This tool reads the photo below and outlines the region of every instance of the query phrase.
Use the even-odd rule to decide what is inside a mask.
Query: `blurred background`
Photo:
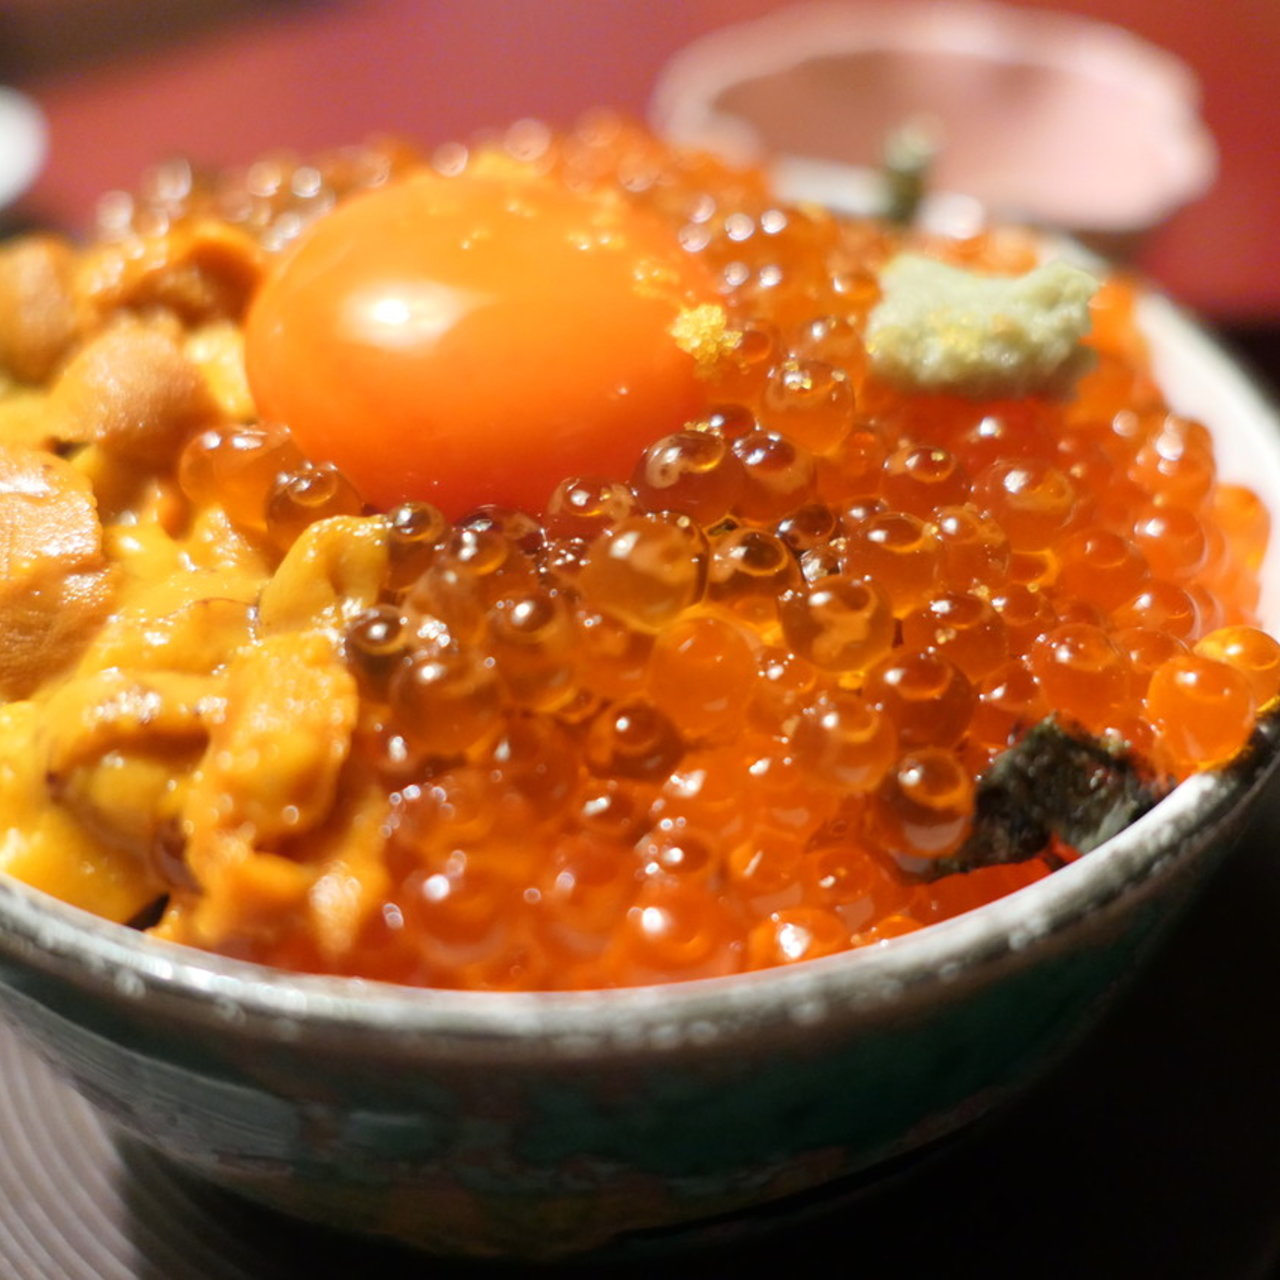
[[[83,229],[101,192],[135,185],[146,166],[179,153],[200,164],[240,163],[280,146],[307,149],[360,140],[372,132],[401,132],[428,146],[532,115],[560,125],[594,104],[644,115],[660,71],[678,50],[708,31],[788,7],[773,0],[261,0],[0,0],[0,82],[28,94],[44,114],[49,132],[46,165],[17,213],[34,221]],[[1212,190],[1171,217],[1143,245],[1140,263],[1182,300],[1231,327],[1254,326],[1280,316],[1280,165],[1277,161],[1280,106],[1274,79],[1280,64],[1280,4],[1270,0],[1022,0],[1016,9],[1070,11],[1122,26],[1180,57],[1200,83],[1202,115],[1217,145],[1219,168]]]

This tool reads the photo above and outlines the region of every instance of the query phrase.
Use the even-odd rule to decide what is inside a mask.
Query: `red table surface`
[[[206,164],[231,164],[279,147],[316,148],[393,130],[431,145],[529,115],[564,124],[589,105],[606,104],[640,115],[661,67],[677,49],[708,30],[780,7],[772,0],[261,0],[0,0],[0,66],[46,110],[51,130],[50,161],[22,212],[72,228],[85,227],[101,191],[133,185],[148,164],[179,153]],[[1220,147],[1220,175],[1212,193],[1176,215],[1148,243],[1140,264],[1175,295],[1216,320],[1243,325],[1280,316],[1280,257],[1273,244],[1280,217],[1280,105],[1274,81],[1280,66],[1280,2],[1264,0],[1022,0],[1026,6],[1071,10],[1122,25],[1181,56],[1202,82],[1204,115]],[[13,40],[4,64],[6,32],[22,35],[39,55],[24,68]],[[109,60],[91,56],[97,33],[112,48]],[[141,47],[131,50],[120,32],[138,34]],[[59,41],[71,53],[58,64]]]

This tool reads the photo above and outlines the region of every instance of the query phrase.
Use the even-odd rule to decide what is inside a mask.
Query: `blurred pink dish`
[[[1209,187],[1215,174],[1216,149],[1198,114],[1198,87],[1179,60],[1117,27],[1067,15],[984,4],[899,0],[895,3],[826,3],[785,8],[757,21],[721,29],[689,45],[668,64],[654,92],[651,113],[656,129],[677,142],[708,147],[739,161],[777,155],[782,170],[803,180],[815,166],[857,166],[865,171],[850,178],[874,205],[885,139],[905,125],[920,126],[939,148],[929,184],[935,190],[972,197],[993,215],[1074,231],[1123,237],[1149,229]]]

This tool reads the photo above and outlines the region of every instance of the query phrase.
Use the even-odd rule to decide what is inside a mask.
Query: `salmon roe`
[[[1256,572],[1266,537],[1266,514],[1250,491],[1217,481],[1208,431],[1159,403],[1133,317],[1134,287],[1111,279],[1097,298],[1096,362],[1069,397],[990,402],[903,391],[876,381],[862,341],[881,266],[906,247],[992,274],[1030,270],[1034,246],[1004,231],[957,243],[777,202],[758,175],[667,148],[621,122],[599,116],[523,158],[543,179],[641,209],[715,284],[727,336],[702,365],[706,411],[675,427],[663,421],[629,472],[565,477],[540,511],[488,508],[450,521],[430,503],[412,500],[384,514],[391,550],[376,606],[341,623],[343,659],[358,680],[362,710],[346,774],[372,780],[385,809],[359,930],[346,948],[324,950],[267,929],[237,938],[238,954],[265,961],[441,987],[568,989],[715,977],[882,943],[1047,875],[1051,860],[935,878],[930,867],[963,847],[983,769],[1052,710],[1103,738],[1126,725],[1155,773],[1173,778],[1226,761],[1243,747],[1259,709],[1280,695],[1280,646],[1255,628]],[[220,503],[234,524],[287,549],[313,521],[353,513],[354,492],[338,470],[305,460],[283,426],[246,422],[194,437],[178,476],[190,501]],[[222,188],[207,196],[278,253],[299,203]],[[423,164],[397,151],[340,161],[380,180]],[[493,147],[447,153],[450,173],[492,163]],[[318,168],[332,201],[351,181]]]

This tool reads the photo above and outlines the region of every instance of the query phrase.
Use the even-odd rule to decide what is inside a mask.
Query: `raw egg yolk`
[[[520,173],[472,173],[450,178],[424,172],[353,199],[317,221],[264,281],[246,319],[246,364],[261,417],[286,423],[304,454],[339,465],[367,501],[383,508],[405,500],[430,501],[454,518],[485,502],[540,512],[559,480],[574,475],[626,479],[646,445],[675,430],[705,407],[694,344],[676,338],[700,307],[714,312],[715,289],[708,270],[676,244],[669,229],[615,195],[577,193],[548,178]]]

